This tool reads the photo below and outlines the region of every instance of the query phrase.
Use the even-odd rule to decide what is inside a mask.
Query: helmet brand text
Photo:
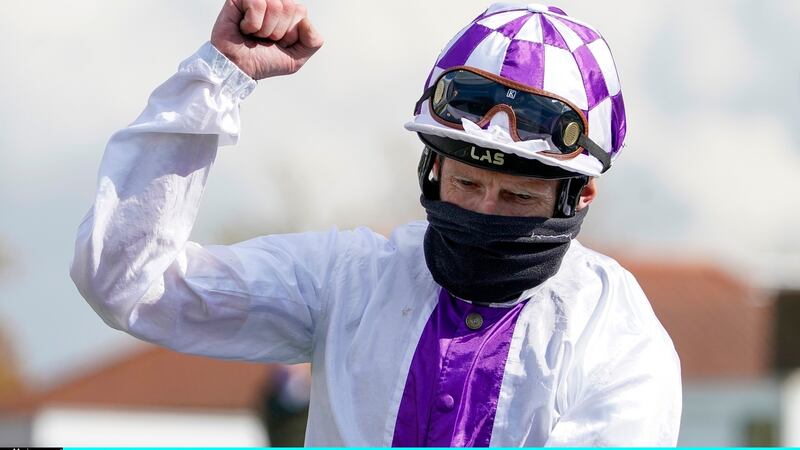
[[[494,153],[487,149],[475,150],[477,149],[473,146],[470,151],[470,156],[471,158],[481,162],[487,162],[494,165],[501,166],[504,164],[504,154],[500,152],[494,152]]]

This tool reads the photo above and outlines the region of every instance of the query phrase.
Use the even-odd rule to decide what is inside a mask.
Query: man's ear
[[[595,178],[590,178],[589,182],[586,185],[581,192],[581,193],[577,207],[577,210],[581,210],[590,204],[596,198],[597,194],[597,186]]]
[[[442,158],[437,154],[434,159],[433,165],[432,168],[431,173],[433,180],[439,180],[441,172]]]

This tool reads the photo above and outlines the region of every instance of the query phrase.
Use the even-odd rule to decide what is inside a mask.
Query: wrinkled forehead
[[[442,177],[463,177],[473,181],[490,184],[497,184],[503,187],[510,188],[533,190],[537,191],[546,189],[548,190],[557,185],[559,181],[534,178],[508,174],[490,170],[470,165],[451,158],[443,157],[439,157],[439,163],[442,164],[441,171]]]

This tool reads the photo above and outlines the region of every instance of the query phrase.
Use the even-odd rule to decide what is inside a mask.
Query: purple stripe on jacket
[[[498,400],[510,343],[519,313],[527,302],[522,302],[509,308],[481,306],[455,299],[442,289],[438,303],[424,329],[414,354],[399,408],[392,446],[489,446]],[[473,330],[467,324],[467,316],[478,314],[482,320],[481,326]]]

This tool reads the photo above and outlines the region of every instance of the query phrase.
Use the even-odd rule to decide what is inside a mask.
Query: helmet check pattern
[[[491,6],[454,37],[441,52],[425,83],[425,90],[447,69],[463,65],[484,70],[508,79],[564,98],[583,111],[588,123],[588,136],[614,159],[623,145],[626,132],[625,109],[616,67],[609,47],[598,31],[589,25],[569,17],[561,9],[533,4],[525,6],[504,4],[496,4]],[[511,150],[521,156],[536,159],[587,175],[599,176],[599,163],[585,152],[573,160],[553,162],[553,158]],[[415,120],[405,126],[412,131],[429,132],[435,125],[429,118],[427,101],[415,114]],[[448,132],[448,137],[459,139],[460,137]],[[497,147],[505,152],[509,149]]]

